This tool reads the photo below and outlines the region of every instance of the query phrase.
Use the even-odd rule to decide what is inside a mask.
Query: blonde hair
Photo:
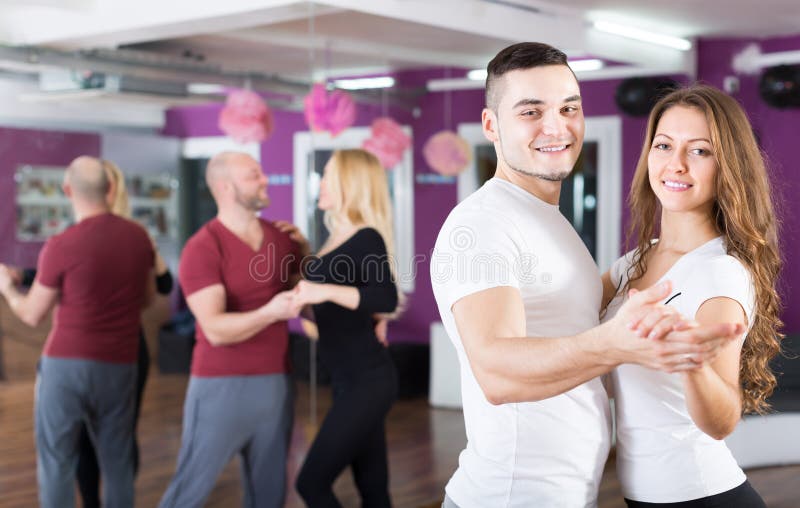
[[[330,232],[336,223],[343,220],[355,225],[362,224],[373,228],[379,232],[387,248],[388,260],[393,278],[397,280],[392,206],[386,172],[376,156],[364,149],[345,149],[335,151],[331,157],[326,177],[330,193],[334,200],[333,210],[325,211],[324,222]],[[398,310],[405,300],[398,288],[399,301]]]
[[[106,174],[113,191],[111,203],[108,203],[113,214],[127,218],[131,218],[131,211],[124,176],[120,168],[112,162],[107,160],[102,160],[101,163]]]
[[[330,168],[327,175],[331,193],[335,200],[334,209],[325,213],[325,224],[330,231],[336,221],[343,219],[352,224],[364,224],[377,230],[383,238],[390,256],[394,256],[394,241],[391,198],[390,198],[386,172],[375,155],[361,149],[336,150],[332,155]]]
[[[739,371],[743,412],[763,413],[770,407],[766,400],[774,390],[776,379],[769,366],[769,361],[780,352],[781,305],[776,283],[782,263],[779,255],[778,224],[773,204],[767,167],[745,112],[737,101],[716,88],[704,85],[693,85],[670,93],[657,102],[650,114],[646,135],[629,196],[631,219],[627,243],[634,239],[636,248],[628,284],[621,290],[626,292],[631,282],[641,278],[647,270],[647,255],[652,246],[651,240],[659,233],[661,207],[649,182],[648,155],[659,121],[667,110],[675,106],[695,108],[704,114],[709,128],[714,155],[718,170],[716,178],[716,195],[712,215],[718,232],[723,236],[728,254],[737,258],[749,271],[755,290],[755,308],[749,333],[743,345]]]

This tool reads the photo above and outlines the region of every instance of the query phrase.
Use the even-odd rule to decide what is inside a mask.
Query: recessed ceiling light
[[[395,85],[395,80],[393,77],[385,76],[381,76],[377,77],[333,80],[333,84],[337,88],[348,90],[377,89],[380,88],[389,88]]]

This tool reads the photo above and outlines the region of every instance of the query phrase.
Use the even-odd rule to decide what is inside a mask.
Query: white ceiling
[[[311,71],[309,49],[314,48],[314,70],[334,75],[368,73],[376,70],[445,65],[467,67],[483,66],[498,49],[517,40],[541,40],[566,50],[572,55],[590,54],[618,61],[646,65],[652,62],[650,45],[597,34],[591,27],[591,21],[604,20],[627,24],[661,33],[686,37],[771,36],[800,32],[800,3],[795,0],[673,0],[667,3],[636,0],[567,0],[562,2],[533,0],[317,0],[313,2],[292,0],[228,0],[210,5],[192,0],[0,0],[0,41],[13,45],[41,45],[69,49],[137,45],[142,49],[180,56],[186,49],[230,69],[276,73],[292,77],[308,77]],[[669,67],[686,66],[685,58],[663,49],[658,61]]]
[[[592,22],[600,20],[621,23],[668,35],[687,37],[764,37],[800,33],[800,3],[796,0],[674,0],[667,2],[624,0],[375,0],[227,0],[212,3],[193,0],[0,0],[0,45],[46,47],[64,51],[95,48],[125,48],[138,50],[133,62],[162,65],[161,74],[171,69],[203,67],[207,79],[215,73],[263,73],[306,83],[318,78],[380,73],[391,70],[444,66],[471,68],[483,67],[499,49],[519,40],[541,40],[564,50],[572,57],[589,55],[623,63],[642,71],[693,74],[696,58],[694,49],[684,52],[602,33],[592,28]],[[0,68],[12,69],[20,62],[4,64],[0,55]],[[186,79],[186,73],[174,77]]]
[[[591,21],[602,20],[623,23],[682,37],[767,37],[797,34],[800,30],[800,4],[795,0],[674,0],[667,2],[640,0],[566,0],[561,4],[580,9]]]

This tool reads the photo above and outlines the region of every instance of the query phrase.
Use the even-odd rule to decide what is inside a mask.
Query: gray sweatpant
[[[74,506],[75,492],[75,478],[78,455],[78,438],[82,423],[86,423],[95,446],[102,477],[104,508],[131,508],[134,504],[133,431],[136,364],[119,364],[80,359],[57,358],[42,356],[35,391],[35,432],[37,452],[37,475],[41,508],[70,508]]]
[[[217,377],[190,377],[184,407],[182,440],[176,472],[160,503],[160,508],[190,508],[203,506],[222,470],[236,453],[240,455],[241,475],[244,496],[243,505],[248,508],[281,508],[284,503],[286,483],[286,462],[293,417],[292,390],[289,376],[284,374]]]

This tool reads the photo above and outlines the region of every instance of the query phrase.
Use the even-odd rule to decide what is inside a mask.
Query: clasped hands
[[[653,369],[671,373],[698,369],[712,362],[724,347],[741,336],[745,331],[745,327],[740,323],[727,323],[703,325],[681,315],[672,307],[658,303],[668,296],[672,285],[668,282],[664,282],[642,291],[630,290],[628,299],[613,318],[606,323],[612,328],[611,335],[615,348],[620,354],[621,363],[632,363]]]
[[[274,296],[267,306],[273,306],[276,313],[280,319],[291,319],[297,317],[306,305],[318,304],[332,299],[332,290],[331,285],[300,280],[293,289],[281,292]],[[376,315],[374,330],[377,339],[383,346],[388,346],[388,320],[384,317]]]
[[[286,320],[298,317],[300,313],[306,305],[311,305],[321,303],[329,299],[328,296],[327,286],[328,285],[300,280],[293,289],[283,291],[277,294],[264,306],[275,315],[277,319]]]

